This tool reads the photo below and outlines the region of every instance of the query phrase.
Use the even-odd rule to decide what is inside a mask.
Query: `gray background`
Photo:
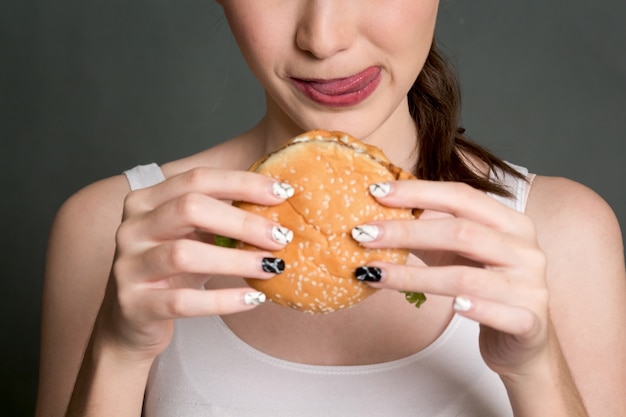
[[[0,200],[2,275],[0,282],[1,415],[32,415],[36,387],[40,290],[47,233],[57,207],[74,191],[95,180],[144,162],[162,162],[201,150],[236,133],[255,122],[263,112],[262,93],[242,62],[218,7],[212,1],[132,0],[55,0],[0,0],[0,165],[3,196]],[[625,0],[583,1],[443,0],[438,39],[459,70],[464,88],[464,123],[471,136],[507,159],[544,174],[568,176],[593,188],[613,206],[622,224],[626,224],[624,120],[626,116],[626,4]]]

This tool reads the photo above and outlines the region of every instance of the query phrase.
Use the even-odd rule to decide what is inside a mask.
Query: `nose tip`
[[[354,35],[353,28],[351,28],[346,15],[338,10],[333,10],[329,8],[315,7],[307,10],[301,17],[297,28],[296,39],[296,44],[299,49],[306,52],[319,59],[326,59],[341,51],[348,49],[353,39]]]

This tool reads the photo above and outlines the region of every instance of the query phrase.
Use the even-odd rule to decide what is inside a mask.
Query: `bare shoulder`
[[[588,253],[592,251],[603,250],[610,254],[623,254],[623,247],[620,226],[613,211],[603,198],[586,186],[566,178],[538,176],[533,182],[528,200],[527,213],[536,223],[540,241],[545,250],[560,248],[562,250],[579,251]]]
[[[80,251],[91,250],[95,244],[98,251],[109,245],[111,250],[113,242],[108,239],[103,239],[104,236],[112,237],[121,220],[123,202],[130,189],[125,176],[120,175],[95,182],[80,190],[69,198],[60,208],[55,218],[51,232],[48,261],[54,261],[57,249],[67,250],[73,247]],[[68,257],[63,257],[64,262],[68,261]]]
[[[49,239],[44,286],[44,302],[49,300],[48,295],[64,297],[64,294],[50,293],[50,287],[63,288],[74,294],[79,293],[82,297],[74,300],[76,305],[94,303],[101,297],[108,277],[115,246],[115,234],[122,217],[124,200],[130,189],[128,182],[124,176],[120,175],[98,181],[78,191],[62,204],[54,220]],[[76,320],[81,320],[83,316],[77,316]]]
[[[623,388],[626,384],[626,337],[622,331],[626,326],[626,271],[624,263],[624,251],[620,226],[611,208],[597,193],[578,183],[563,178],[537,177],[532,185],[527,208],[527,214],[535,220],[538,242],[547,256],[547,281],[550,294],[550,308],[552,320],[571,370],[591,416],[619,415],[626,406],[626,399],[623,395]]]
[[[609,291],[626,290],[623,241],[620,226],[614,212],[602,197],[587,187],[574,181],[563,178],[538,176],[533,183],[528,200],[527,213],[535,222],[539,244],[548,257],[548,284],[555,286],[567,286],[567,290],[560,288],[554,299],[559,300],[560,295],[578,291],[582,294],[589,294],[594,291]]]

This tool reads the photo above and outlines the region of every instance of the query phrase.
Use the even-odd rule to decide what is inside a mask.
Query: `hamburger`
[[[308,313],[327,313],[351,307],[371,295],[377,290],[356,279],[354,273],[357,268],[375,260],[405,264],[409,253],[408,249],[367,249],[357,243],[351,234],[354,227],[373,221],[387,219],[413,219],[421,213],[417,210],[387,207],[378,203],[369,192],[370,184],[414,178],[412,174],[392,164],[379,148],[361,142],[346,133],[335,131],[314,130],[293,138],[278,149],[265,156],[251,166],[250,170],[270,176],[293,187],[294,195],[276,206],[262,206],[246,202],[234,202],[237,207],[271,219],[293,232],[293,240],[282,249],[273,253],[285,262],[284,272],[268,280],[245,278],[248,285],[264,293],[272,302]],[[237,247],[250,250],[259,250],[243,242],[237,242]]]

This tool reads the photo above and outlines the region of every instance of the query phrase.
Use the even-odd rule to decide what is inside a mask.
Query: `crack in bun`
[[[258,160],[249,170],[267,175],[294,186],[295,194],[280,205],[267,207],[244,202],[234,203],[237,207],[266,217],[293,231],[294,235],[292,242],[273,254],[285,261],[285,271],[268,280],[246,279],[247,283],[256,290],[264,292],[272,302],[310,313],[326,313],[350,307],[377,291],[354,277],[354,269],[375,260],[405,264],[409,251],[405,249],[365,249],[352,238],[351,231],[354,227],[372,221],[387,219],[412,219],[419,215],[420,211],[382,206],[369,194],[369,186],[374,183],[415,178],[412,174],[392,164],[379,148],[363,143],[343,132],[314,130],[294,138],[275,151]],[[252,250],[258,249],[240,241],[237,247]]]

